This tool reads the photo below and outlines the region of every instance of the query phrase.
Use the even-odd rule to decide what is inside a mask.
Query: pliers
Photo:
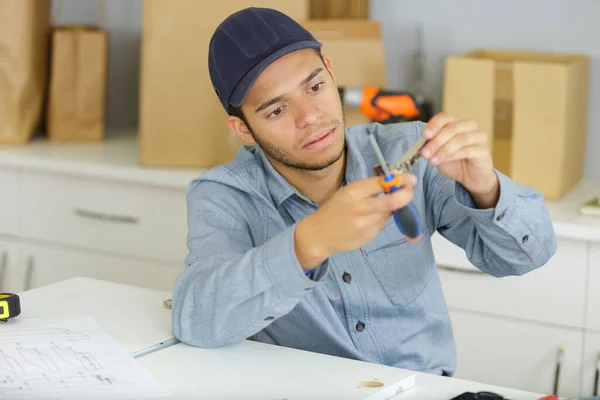
[[[381,184],[387,193],[391,193],[401,189],[400,180],[400,174],[409,172],[419,159],[422,147],[426,144],[427,140],[422,136],[411,146],[395,164],[390,167],[386,162],[373,134],[368,130],[371,143],[380,163],[374,166],[376,174],[381,175]],[[393,215],[396,223],[400,231],[409,242],[417,242],[421,237],[422,230],[420,218],[416,208],[412,201],[404,207],[394,211]]]

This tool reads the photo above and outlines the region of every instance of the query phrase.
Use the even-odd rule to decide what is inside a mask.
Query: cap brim
[[[237,107],[241,106],[245,100],[252,86],[258,77],[272,62],[285,55],[294,51],[309,48],[319,48],[323,46],[320,42],[313,40],[307,40],[293,43],[274,52],[251,69],[242,79],[236,87],[231,96],[229,102],[230,105]]]

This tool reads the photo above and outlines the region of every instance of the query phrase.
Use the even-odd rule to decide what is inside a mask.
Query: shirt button
[[[527,235],[525,235],[522,239],[522,243],[526,243],[528,240],[529,236]]]
[[[358,332],[362,332],[365,328],[365,323],[361,322],[363,321],[358,321],[356,325],[356,329]]]
[[[498,220],[496,221],[501,221],[504,217],[505,216],[505,212],[503,211],[496,219]]]
[[[344,274],[342,276],[342,280],[346,283],[350,283],[352,278],[350,274],[346,272],[344,272]]]

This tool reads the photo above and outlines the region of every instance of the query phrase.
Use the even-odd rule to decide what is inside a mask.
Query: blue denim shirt
[[[530,188],[518,185],[499,172],[501,198],[494,209],[478,209],[469,193],[459,184],[446,178],[424,159],[420,159],[411,172],[418,177],[414,201],[422,219],[423,237],[416,243],[409,242],[402,236],[391,218],[378,235],[361,249],[335,254],[320,265],[311,279],[304,274],[294,252],[294,229],[297,222],[318,209],[318,205],[299,193],[272,167],[258,147],[242,147],[232,162],[209,170],[190,183],[187,198],[189,228],[187,266],[176,281],[173,297],[173,334],[182,341],[195,346],[210,348],[230,345],[246,339],[425,372],[452,375],[455,369],[455,348],[449,314],[445,302],[430,239],[436,231],[464,250],[474,266],[495,277],[524,274],[545,264],[555,252],[556,240],[552,224],[541,194]],[[365,130],[371,128],[388,162],[395,162],[422,133],[423,122],[389,125],[359,125],[346,129],[347,155],[345,178],[348,183],[372,176],[376,159]]]

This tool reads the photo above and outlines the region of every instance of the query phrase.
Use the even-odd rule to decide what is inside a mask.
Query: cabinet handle
[[[74,212],[77,216],[90,219],[121,223],[130,224],[136,224],[139,222],[139,218],[133,216],[127,215],[108,214],[97,211],[84,209],[80,208],[75,208]]]
[[[25,280],[25,290],[30,290],[31,287],[32,277],[34,266],[34,257],[30,256],[27,261],[26,273]]]
[[[593,392],[593,396],[598,396],[598,386],[600,375],[600,352],[598,352],[597,355],[597,359],[595,375]]]
[[[455,272],[469,274],[481,274],[485,275],[485,273],[478,269],[469,269],[461,268],[443,264],[437,264],[438,269],[446,270],[451,272]]]
[[[559,381],[562,364],[564,357],[564,346],[560,345],[558,350],[557,357],[557,362],[555,372],[554,382],[553,386],[553,390],[552,394],[557,395],[558,395]]]
[[[8,253],[9,252],[5,251],[2,253],[2,257],[0,265],[0,290],[3,290],[4,286],[5,276],[5,270],[8,263]]]

